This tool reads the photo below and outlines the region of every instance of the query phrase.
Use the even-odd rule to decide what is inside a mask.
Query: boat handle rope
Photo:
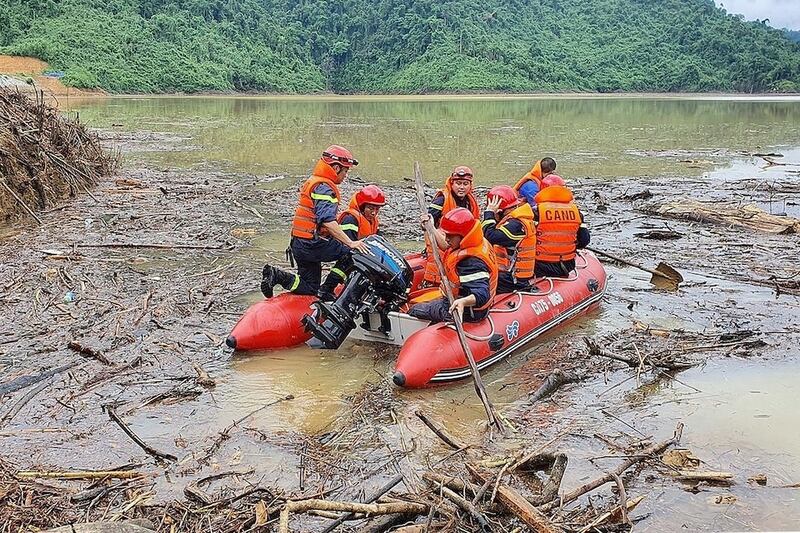
[[[549,282],[550,288],[545,292],[514,291],[519,300],[513,305],[507,308],[499,309],[490,309],[486,318],[490,325],[490,332],[486,335],[476,335],[464,330],[465,336],[471,340],[480,341],[489,341],[496,333],[494,323],[491,316],[492,313],[504,313],[517,311],[522,305],[523,299],[523,295],[534,296],[547,296],[554,290],[554,280],[569,282],[576,281],[578,278],[577,269],[584,269],[588,267],[588,260],[584,257],[582,253],[578,252],[577,256],[583,260],[583,265],[575,265],[575,271],[571,272],[568,277],[560,278],[547,277],[543,278]],[[447,324],[448,328],[455,330],[453,324]]]

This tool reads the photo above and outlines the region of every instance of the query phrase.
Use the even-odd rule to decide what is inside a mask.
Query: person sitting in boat
[[[443,216],[436,237],[438,247],[445,251],[442,258],[447,277],[453,289],[454,300],[451,306],[446,297],[427,302],[415,304],[409,311],[409,315],[434,322],[452,321],[452,313],[458,313],[465,322],[477,322],[486,317],[497,290],[498,272],[495,254],[490,244],[484,239],[480,223],[467,208],[456,208]],[[429,215],[425,214],[423,218],[423,225]]]
[[[535,206],[535,196],[542,188],[542,179],[555,172],[556,164],[555,160],[549,157],[545,157],[535,163],[531,170],[516,183],[513,187],[517,194],[526,200],[531,206]]]
[[[536,252],[536,230],[533,220],[534,216],[532,206],[519,197],[514,189],[506,185],[493,187],[488,193],[486,210],[484,214],[482,225],[484,236],[488,242],[494,246],[499,272],[497,293],[502,294],[520,290],[530,290],[530,283],[533,278]]]
[[[338,187],[343,181],[352,167],[359,164],[350,151],[338,145],[331,145],[322,154],[309,179],[304,182],[300,189],[299,201],[292,224],[290,246],[287,251],[297,264],[297,274],[293,274],[268,264],[264,266],[262,273],[261,291],[267,297],[272,297],[274,287],[277,283],[295,294],[317,295],[321,285],[322,262],[349,261],[351,250],[368,251],[367,245],[361,240],[352,240],[342,229],[337,221],[340,193]]]
[[[477,220],[479,216],[479,205],[472,192],[473,180],[473,172],[469,166],[456,166],[451,174],[446,180],[443,188],[438,190],[429,206],[428,211],[435,227],[439,227],[441,218],[454,209],[459,207],[468,209]],[[431,252],[431,243],[426,239],[426,252],[427,260],[423,282],[423,286],[435,286],[440,283],[439,274]]]
[[[590,244],[590,233],[584,222],[583,215],[575,204],[573,194],[560,176],[552,174],[542,180],[542,189],[535,197],[536,205],[533,209],[536,228],[536,255],[534,272],[536,277],[567,277],[574,268],[577,249],[584,248]]]
[[[353,241],[359,240],[378,233],[379,221],[378,213],[380,208],[385,205],[385,194],[377,185],[367,185],[357,192],[351,198],[348,209],[338,214],[338,223],[345,234]],[[325,301],[332,301],[335,297],[334,290],[338,284],[343,283],[346,278],[345,270],[348,266],[349,255],[339,260],[330,271],[318,293],[320,300]]]

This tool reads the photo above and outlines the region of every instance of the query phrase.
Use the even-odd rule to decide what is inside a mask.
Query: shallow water
[[[743,152],[780,152],[784,161],[800,163],[800,99],[700,98],[468,98],[446,99],[384,98],[135,98],[81,102],[80,117],[93,126],[121,131],[166,133],[160,141],[146,140],[128,157],[157,165],[219,169],[250,174],[305,174],[321,148],[334,141],[351,147],[362,162],[356,172],[365,180],[397,184],[411,173],[411,161],[419,159],[431,182],[459,162],[474,166],[480,184],[510,182],[528,170],[533,159],[548,154],[559,160],[559,172],[567,177],[623,179],[690,177],[700,180],[797,180],[782,167],[762,168],[764,162]],[[636,513],[653,513],[643,524],[651,530],[697,530],[800,529],[800,489],[754,488],[746,483],[747,475],[766,473],[772,485],[800,482],[800,417],[794,407],[800,356],[797,335],[783,338],[766,359],[719,359],[679,374],[680,381],[647,388],[648,395],[623,386],[616,389],[617,413],[643,432],[663,439],[681,419],[686,425],[684,443],[713,470],[731,470],[736,476],[737,485],[692,495],[670,480],[655,488]],[[392,352],[379,358],[371,346],[348,343],[336,353],[300,347],[285,351],[228,357],[224,352],[209,371],[221,381],[212,396],[184,427],[202,424],[214,431],[276,398],[292,393],[296,398],[253,416],[252,424],[273,435],[291,429],[307,434],[321,434],[349,409],[348,397],[388,376],[392,365]],[[529,388],[527,376],[558,347],[557,338],[599,335],[630,326],[629,300],[636,299],[639,320],[667,328],[724,328],[717,312],[726,299],[754,312],[746,328],[796,328],[800,298],[785,297],[775,300],[772,290],[718,283],[684,271],[688,283],[709,282],[676,295],[659,292],[625,293],[628,288],[647,290],[649,275],[611,267],[608,298],[599,310],[579,319],[483,373],[489,393],[498,408],[512,407]],[[393,391],[410,409],[420,408],[466,440],[484,426],[484,414],[469,382],[419,391]],[[630,373],[622,372],[577,388],[560,416],[597,418],[597,425],[609,422],[590,408],[600,393]],[[144,436],[159,439],[174,433],[166,410],[136,416]],[[268,234],[255,237],[247,257],[279,256],[286,243],[286,235]],[[253,447],[237,451],[229,461],[258,461],[272,469],[296,467],[279,454],[267,456]],[[573,463],[608,451],[571,441],[567,443]],[[596,476],[598,471],[578,466],[569,470],[564,484],[571,487]],[[729,492],[738,498],[735,504],[719,505],[708,499]],[[761,207],[796,215],[797,206],[784,203]],[[252,293],[238,296],[243,307],[261,296]],[[283,188],[288,183],[279,179],[263,186]]]

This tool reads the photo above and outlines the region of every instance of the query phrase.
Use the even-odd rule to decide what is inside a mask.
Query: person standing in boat
[[[542,180],[542,188],[535,198],[534,217],[536,228],[536,253],[534,273],[536,277],[567,277],[571,271],[575,269],[575,259],[578,249],[584,248],[590,244],[590,233],[584,222],[583,215],[575,204],[573,195],[561,177],[551,174]]]
[[[534,276],[536,252],[536,229],[534,225],[534,214],[531,205],[519,197],[514,189],[505,185],[492,187],[487,196],[487,205],[482,224],[484,236],[488,242],[494,246],[499,272],[497,293],[502,294],[520,290],[530,290],[530,283]]]
[[[451,305],[445,296],[432,301],[415,304],[409,311],[409,315],[435,323],[452,320],[452,313],[458,313],[465,322],[477,322],[486,317],[496,294],[498,279],[498,270],[495,255],[491,245],[484,239],[480,223],[468,209],[459,207],[445,214],[441,219],[440,227],[436,234],[436,243],[439,248],[445,251],[442,259],[447,277],[453,289],[454,300]],[[429,215],[425,214],[422,221],[423,226]]]
[[[437,191],[428,209],[428,213],[431,217],[435,228],[439,226],[442,217],[454,209],[461,207],[471,212],[476,220],[479,216],[479,205],[473,194],[473,172],[469,166],[456,166],[451,174],[446,180],[443,188]],[[440,283],[439,274],[431,253],[431,244],[426,237],[426,253],[427,259],[424,277],[423,286],[434,286]]]
[[[531,170],[514,185],[513,189],[533,207],[535,204],[535,196],[542,188],[542,180],[552,173],[556,170],[556,161],[548,156],[535,163]]]
[[[357,241],[378,233],[379,225],[378,213],[380,208],[385,205],[385,194],[377,185],[367,185],[352,196],[347,210],[341,212],[338,216],[338,222],[343,232],[353,241]],[[331,269],[318,293],[320,300],[325,301],[331,301],[336,298],[334,291],[337,286],[345,281],[346,277],[345,271],[349,266],[348,262],[349,256],[340,260]]]
[[[359,164],[350,151],[338,145],[331,145],[323,153],[312,172],[311,177],[303,183],[292,224],[290,246],[286,253],[297,263],[297,273],[293,274],[268,264],[264,266],[262,273],[261,291],[267,297],[272,297],[274,288],[277,283],[293,293],[305,295],[317,295],[320,288],[323,262],[343,261],[349,264],[351,250],[367,252],[368,248],[362,240],[352,240],[342,229],[337,221],[340,196],[338,185],[342,183],[352,167]]]

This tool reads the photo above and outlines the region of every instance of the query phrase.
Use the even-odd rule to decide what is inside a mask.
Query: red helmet
[[[367,185],[357,192],[355,196],[357,206],[361,208],[366,204],[381,206],[385,206],[385,196],[382,190],[376,185]]]
[[[343,167],[348,168],[358,165],[358,161],[353,156],[351,152],[345,148],[337,145],[330,145],[322,154],[322,160],[329,164],[337,163],[342,165]]]
[[[451,179],[460,179],[467,180],[471,182],[473,179],[473,172],[471,168],[466,166],[456,166],[451,174]]]
[[[542,188],[545,188],[549,186],[566,186],[565,180],[559,176],[555,174],[551,174],[542,179]]]
[[[517,205],[521,202],[520,201],[515,190],[511,187],[506,185],[494,186],[489,191],[487,197],[499,197],[501,201],[498,209],[504,210]]]
[[[472,213],[468,209],[462,208],[457,208],[448,212],[442,217],[440,225],[441,230],[448,234],[455,234],[464,237],[470,232],[475,225],[476,220]]]

